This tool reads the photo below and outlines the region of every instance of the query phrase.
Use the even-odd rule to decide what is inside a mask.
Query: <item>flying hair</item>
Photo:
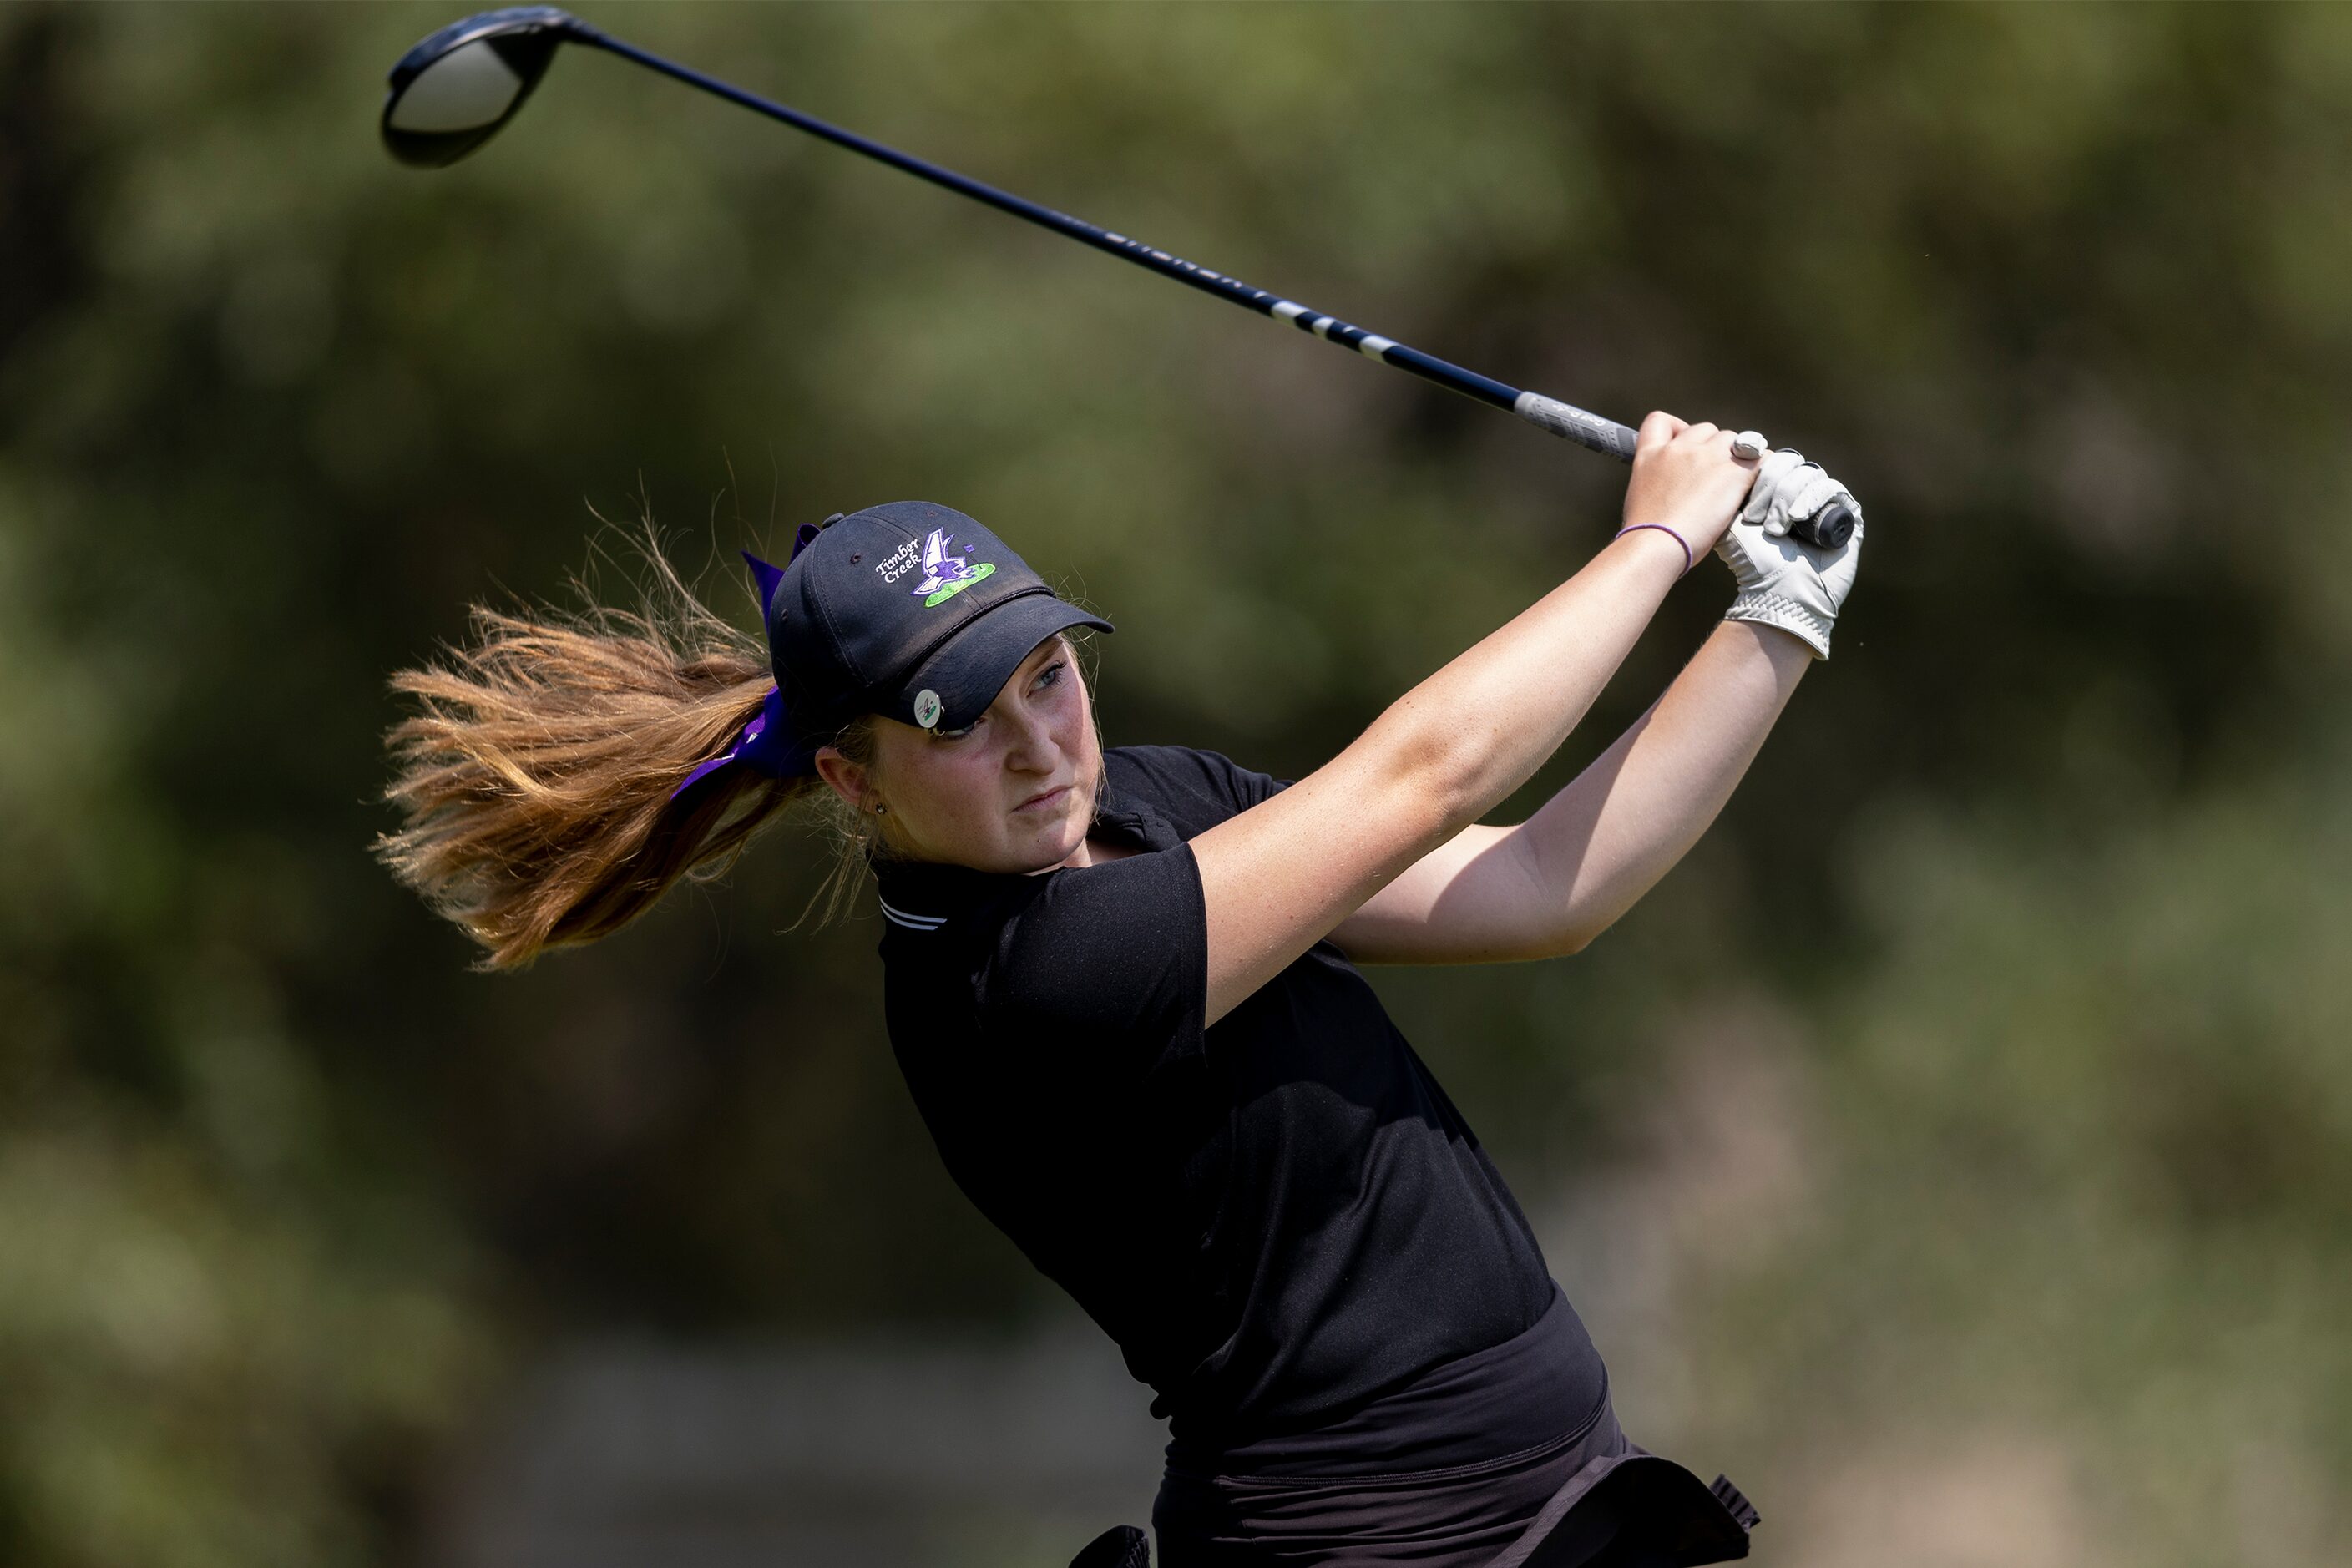
[[[520,969],[550,949],[594,942],[637,919],[678,880],[720,876],[760,832],[797,807],[835,826],[839,861],[809,906],[829,920],[855,900],[869,849],[854,810],[815,778],[772,779],[733,767],[672,798],[688,771],[722,750],[760,710],[772,680],[764,644],[707,606],[671,563],[649,524],[628,542],[642,568],[635,609],[601,605],[585,580],[574,580],[583,608],[472,606],[467,637],[430,662],[394,673],[390,686],[412,709],[386,735],[394,772],[384,796],[403,815],[402,826],[377,837],[373,849],[397,879],[481,945],[484,969]],[[853,760],[872,766],[872,720],[853,722],[835,742]]]

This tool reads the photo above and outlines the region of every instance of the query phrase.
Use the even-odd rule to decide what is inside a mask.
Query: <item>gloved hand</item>
[[[1733,571],[1738,593],[1726,617],[1777,626],[1806,643],[1820,659],[1829,658],[1832,628],[1855,577],[1864,533],[1861,507],[1843,485],[1791,448],[1769,453],[1760,467],[1745,506],[1715,549]],[[1841,496],[1857,518],[1852,537],[1837,551],[1817,551],[1788,536],[1790,528]]]

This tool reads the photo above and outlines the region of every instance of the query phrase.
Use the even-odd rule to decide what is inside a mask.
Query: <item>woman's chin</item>
[[[1078,850],[1085,841],[1087,824],[1083,821],[1073,820],[1055,823],[1034,830],[1017,853],[1024,871],[1032,874],[1061,867]]]

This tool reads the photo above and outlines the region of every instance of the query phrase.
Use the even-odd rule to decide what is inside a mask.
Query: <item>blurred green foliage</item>
[[[561,59],[520,123],[474,161],[432,177],[391,165],[373,141],[383,71],[446,7],[16,6],[0,13],[0,1559],[36,1566],[364,1563],[413,1551],[443,1457],[546,1336],[602,1325],[685,1334],[1027,1321],[1052,1298],[942,1180],[881,1041],[869,922],[787,937],[822,854],[788,837],[606,947],[493,981],[370,865],[388,669],[458,634],[468,598],[627,581],[597,521],[653,515],[733,605],[732,550],[835,510],[914,494],[977,512],[1121,622],[1099,677],[1109,738],[1210,743],[1276,772],[1310,769],[1406,685],[1572,568],[1608,529],[1621,473],[1553,440],[593,55]],[[1787,1120],[1790,1181],[1742,1176],[1663,1316],[1595,1310],[1637,1434],[1719,1455],[1814,1563],[2341,1563],[2352,1540],[2352,837],[2344,687],[2352,655],[2352,14],[2335,8],[1203,6],[582,7],[645,45],[1444,355],[1628,419],[1652,405],[1758,427],[1824,458],[1871,507],[1870,562],[1842,633],[1719,831],[1625,926],[1575,963],[1381,981],[1534,1206],[1622,1168],[1675,1122],[1675,1063],[1757,1053],[1787,1090],[1733,1111]],[[1979,1447],[2043,1456],[2074,1513],[1972,1557],[1892,1506],[1880,1457],[1910,1446],[1967,1484]],[[1646,703],[1725,597],[1702,573],[1532,798]],[[1676,1344],[1680,1378],[1643,1371],[1642,1340]]]

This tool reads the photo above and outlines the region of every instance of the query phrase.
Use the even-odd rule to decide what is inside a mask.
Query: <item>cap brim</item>
[[[1111,632],[1112,624],[1047,592],[1032,592],[996,605],[961,628],[918,666],[880,710],[889,717],[920,727],[952,731],[968,727],[982,715],[1030,653],[1055,634],[1081,626]],[[929,725],[921,724],[921,714],[930,706],[922,694],[935,693],[940,708]]]

